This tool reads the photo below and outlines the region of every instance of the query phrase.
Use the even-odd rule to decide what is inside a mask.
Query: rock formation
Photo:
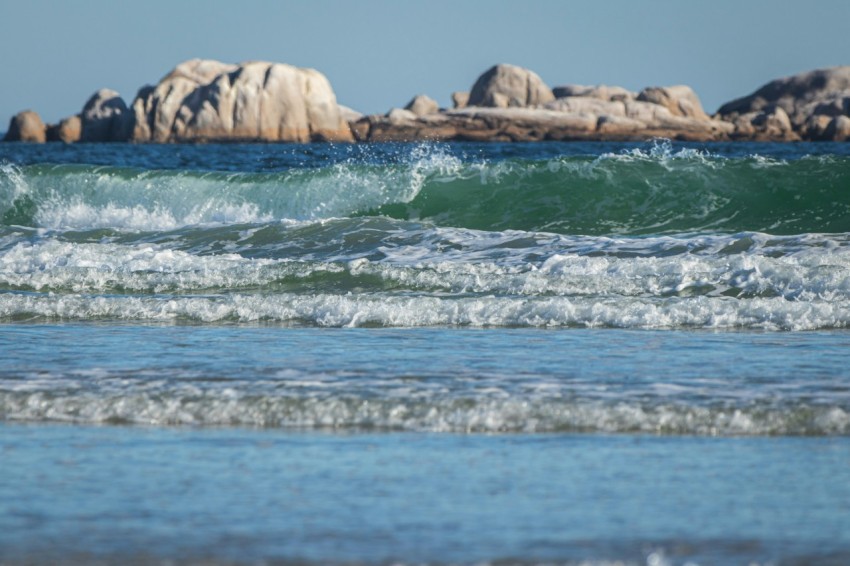
[[[102,89],[92,95],[86,103],[80,116],[81,124],[81,131],[79,140],[83,142],[115,142],[128,141],[132,135],[134,123],[134,117],[124,101],[116,91],[108,89]]]
[[[456,109],[465,108],[468,104],[470,93],[463,91],[457,91],[452,93],[451,98],[452,98],[453,108]]]
[[[426,95],[417,95],[405,106],[405,110],[410,111],[417,116],[423,116],[436,113],[439,111],[439,106],[437,102]]]
[[[534,72],[511,65],[496,65],[479,77],[472,89],[466,106],[456,99],[454,109],[425,115],[394,109],[386,115],[365,117],[351,125],[356,139],[362,141],[444,140],[507,141],[568,140],[625,140],[661,137],[684,140],[725,140],[735,128],[730,124],[709,118],[704,112],[697,96],[689,87],[682,86],[646,88],[639,95],[620,87],[567,85],[557,89],[560,97],[556,99],[551,91]]]
[[[62,120],[57,124],[47,126],[47,142],[53,142],[74,143],[80,141],[82,132],[82,122],[79,115],[75,115]]]
[[[597,85],[596,86],[578,85],[573,84],[554,87],[553,92],[555,98],[578,97],[596,98],[609,101],[616,100],[632,100],[637,98],[637,94],[619,86]]]
[[[321,141],[352,141],[350,130],[342,116],[332,89],[324,75],[312,69],[301,69],[289,65],[263,62],[251,62],[238,65],[230,65],[216,61],[195,59],[179,65],[155,86],[142,88],[133,105],[135,117],[134,141],[172,142],[237,140],[298,142]]]
[[[689,86],[681,85],[666,87],[649,87],[642,90],[638,95],[636,101],[650,102],[667,108],[673,116],[677,116],[702,120],[708,119],[696,94]]]
[[[41,143],[46,142],[46,127],[39,115],[30,109],[19,113],[11,118],[4,141],[17,141]]]
[[[850,140],[850,66],[821,69],[773,81],[752,94],[723,105],[715,116],[707,116],[696,93],[687,85],[654,86],[635,92],[617,86],[568,84],[550,89],[534,71],[507,64],[493,66],[476,79],[470,91],[452,92],[453,109],[443,111],[434,100],[422,94],[415,97],[403,108],[394,108],[383,115],[366,116],[338,104],[328,80],[318,71],[269,62],[250,62],[238,65],[209,60],[195,59],[179,64],[156,85],[142,87],[129,108],[116,92],[104,88],[87,101],[81,113],[46,127],[34,111],[21,112],[12,119],[5,140],[74,142],[79,141],[192,142],[219,141],[263,141],[276,142],[452,140],[501,141],[574,140],[641,140],[656,137],[694,141],[756,140],[761,141]]]
[[[733,137],[745,139],[754,137],[764,139],[777,139],[776,132],[783,132],[779,139],[846,139],[841,132],[841,118],[850,116],[850,66],[842,66],[811,71],[771,81],[751,94],[724,104],[718,111],[717,116],[736,125]]]
[[[467,105],[475,106],[505,108],[510,107],[526,107],[544,104],[555,99],[552,91],[535,72],[506,63],[494,66],[481,75],[474,84],[471,90]]]

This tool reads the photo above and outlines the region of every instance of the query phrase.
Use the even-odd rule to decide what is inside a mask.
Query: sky
[[[316,68],[328,77],[340,103],[365,113],[380,113],[405,105],[416,94],[427,94],[450,108],[452,91],[468,91],[478,76],[496,63],[510,63],[534,70],[550,87],[567,84],[609,84],[639,90],[644,87],[683,84],[693,86],[709,114],[725,102],[748,94],[772,79],[822,67],[850,64],[850,0],[578,0],[416,0],[235,0],[0,0],[0,130],[5,130],[8,119],[21,110],[33,109],[48,123],[79,112],[90,95],[104,86],[119,91],[129,105],[140,87],[157,82],[179,62],[193,58],[209,58],[234,63],[255,59]]]

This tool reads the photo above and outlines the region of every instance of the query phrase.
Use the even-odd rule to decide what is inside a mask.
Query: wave
[[[513,158],[499,161],[464,161],[437,148],[414,152],[405,160],[384,165],[348,161],[321,168],[268,173],[234,173],[183,171],[155,171],[107,166],[61,165],[0,166],[0,223],[6,226],[23,226],[62,230],[113,229],[123,231],[175,230],[185,226],[290,221],[310,222],[357,216],[381,216],[401,220],[420,221],[439,226],[494,231],[517,230],[578,235],[631,235],[751,231],[778,234],[850,232],[850,200],[846,197],[850,179],[850,158],[840,156],[810,157],[787,161],[761,157],[728,158],[692,151],[635,151],[591,157],[558,157],[534,160]]]
[[[138,296],[0,292],[0,322],[80,320],[227,323],[249,323],[264,322],[325,327],[529,327],[564,328],[695,329],[729,330],[746,329],[799,331],[850,328],[850,304],[846,301],[790,301],[781,297],[741,300],[729,297],[677,297],[655,298],[631,297],[503,297],[490,295],[449,297],[372,294],[283,293],[269,294],[224,293],[211,295],[180,295]]]
[[[838,405],[798,402],[790,406],[766,403],[743,406],[698,406],[682,403],[626,400],[614,403],[577,399],[467,398],[390,398],[337,395],[322,397],[298,397],[239,391],[229,388],[219,391],[201,391],[195,386],[185,386],[185,391],[115,392],[77,390],[25,391],[0,391],[0,421],[156,425],[225,426],[313,429],[343,429],[439,432],[512,432],[533,433],[556,432],[638,433],[719,436],[811,435],[850,435],[850,411]]]
[[[799,302],[850,302],[850,238],[810,235],[779,238],[758,234],[688,238],[609,239],[560,237],[541,238],[525,233],[492,233],[435,229],[404,231],[382,230],[373,222],[337,222],[330,226],[285,230],[226,230],[196,231],[184,242],[177,233],[161,235],[156,240],[102,241],[98,238],[86,238],[81,242],[52,237],[40,238],[0,238],[0,291],[106,294],[293,293],[401,293],[451,297],[471,296],[672,298],[676,297],[777,298]],[[353,240],[352,246],[324,245],[348,239]]]

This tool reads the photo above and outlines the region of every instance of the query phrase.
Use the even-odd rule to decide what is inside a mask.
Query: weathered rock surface
[[[689,86],[683,85],[677,85],[666,87],[647,87],[640,92],[637,97],[637,101],[650,102],[665,107],[672,115],[677,116],[705,120],[709,118],[704,111],[700,101],[696,94]]]
[[[75,115],[62,120],[57,124],[47,126],[47,142],[75,143],[81,140],[82,126],[82,121],[79,115]]]
[[[354,122],[358,120],[363,117],[363,113],[359,112],[348,107],[343,105],[338,105],[339,110],[341,119],[345,123],[349,123]]]
[[[195,59],[180,64],[154,87],[142,88],[133,105],[136,122],[132,140],[143,142],[228,141],[233,140],[298,142],[321,141],[352,141],[351,131],[341,112],[330,84],[324,76],[316,70],[298,68],[284,64],[258,62],[230,65],[216,61]]]
[[[787,116],[793,136],[778,139],[843,139],[840,129],[828,127],[834,118],[850,116],[850,65],[811,71],[771,81],[751,94],[722,105],[717,114],[720,118],[736,124],[735,138],[748,138],[775,139],[776,131],[784,132],[784,121],[778,109]]]
[[[27,110],[18,113],[11,118],[4,141],[18,141],[40,143],[46,142],[46,127],[41,118],[37,113],[31,110]]]
[[[637,98],[637,94],[622,87],[617,86],[599,85],[594,86],[578,85],[562,85],[553,88],[553,93],[556,98],[579,97],[585,97],[611,101],[616,100],[623,101]]]
[[[828,125],[825,132],[827,138],[836,141],[845,141],[850,140],[850,117],[844,115],[833,117]]]
[[[357,139],[363,141],[394,141],[428,139],[434,140],[517,141],[602,139],[607,140],[628,140],[658,137],[695,141],[726,140],[734,129],[732,124],[709,118],[704,112],[697,96],[688,86],[647,88],[638,95],[621,87],[569,85],[559,88],[557,100],[539,78],[530,71],[507,65],[500,65],[489,70],[477,80],[468,106],[425,116],[394,108],[388,115],[365,117],[351,125]]]
[[[409,111],[418,116],[422,116],[439,112],[439,105],[437,102],[426,95],[417,95],[406,105],[404,109]]]
[[[468,104],[470,93],[463,91],[457,91],[452,93],[451,98],[452,98],[453,108],[456,109],[465,108]]]
[[[117,142],[128,141],[131,137],[133,131],[135,118],[124,101],[116,91],[108,89],[102,89],[92,95],[86,103],[80,116],[81,124],[81,133],[78,141],[87,142]]]
[[[467,105],[474,106],[503,108],[512,107],[525,107],[541,105],[554,100],[554,96],[551,90],[536,73],[525,68],[507,64],[500,64],[489,69],[477,79],[472,88]]]
[[[463,140],[470,141],[530,141],[553,140],[630,140],[657,137],[694,141],[726,139],[733,126],[714,120],[698,120],[673,116],[664,107],[659,107],[661,116],[666,112],[669,116],[651,123],[630,117],[624,109],[620,115],[571,112],[542,108],[494,108],[468,107],[417,118],[413,113],[390,112],[391,116],[368,116],[351,125],[357,139],[361,141]]]

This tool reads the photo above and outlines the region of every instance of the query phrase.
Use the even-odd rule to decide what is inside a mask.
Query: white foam
[[[121,392],[74,390],[59,391],[55,388],[51,391],[0,391],[0,421],[53,421],[83,423],[125,423],[151,425],[236,426],[315,428],[360,428],[440,432],[517,432],[532,433],[570,431],[615,433],[688,434],[712,436],[811,435],[850,435],[850,416],[845,409],[836,406],[758,407],[703,407],[672,403],[651,405],[624,401],[613,403],[568,399],[479,398],[443,399],[426,396],[402,398],[339,396],[305,396],[261,395],[232,388],[218,392],[184,386],[170,391],[129,390]]]
[[[205,296],[102,296],[52,294],[7,293],[0,295],[0,318],[70,319],[75,320],[97,319],[154,321],[187,320],[205,322],[237,321],[242,322],[271,321],[333,327],[379,326],[394,327],[448,326],[591,327],[638,328],[654,329],[677,328],[796,330],[850,328],[850,303],[843,301],[833,303],[789,301],[781,297],[740,300],[726,297],[672,297],[663,299],[635,297],[507,297],[491,296],[448,298],[433,296],[404,296],[377,294],[356,295],[318,294],[307,295],[284,293],[272,295],[236,294]]]

